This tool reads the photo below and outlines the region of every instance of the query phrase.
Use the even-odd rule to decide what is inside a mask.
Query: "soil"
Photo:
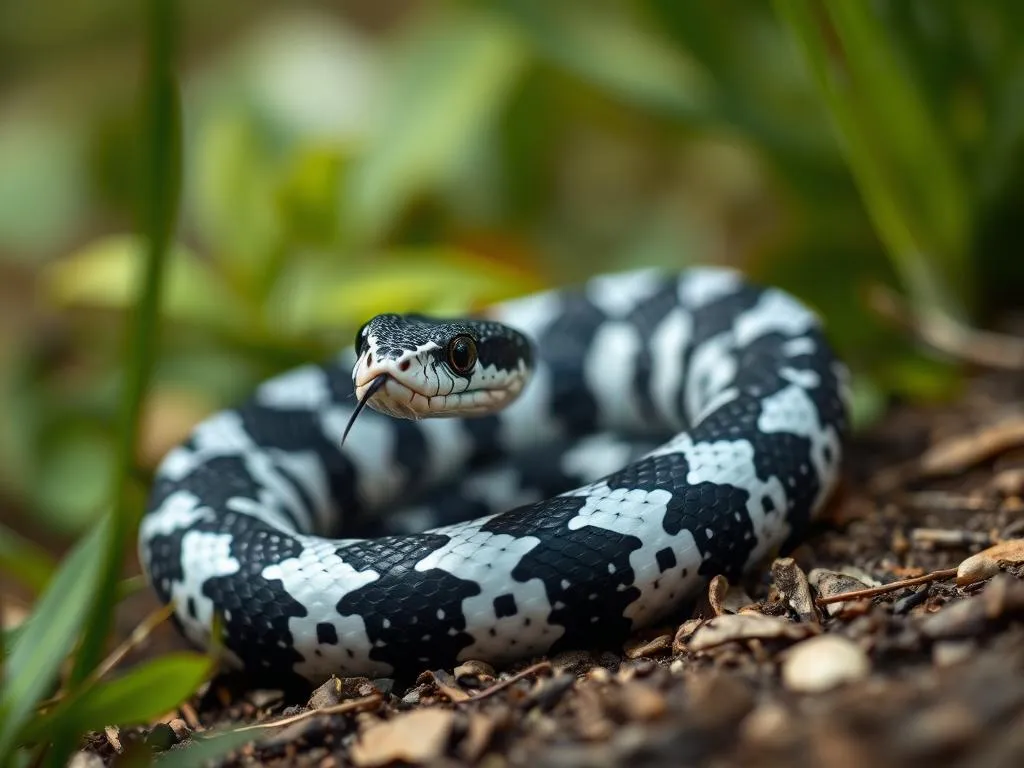
[[[176,751],[213,732],[247,726],[250,741],[220,760],[226,765],[377,766],[404,764],[443,766],[724,766],[1024,766],[1024,418],[1024,376],[1004,374],[978,376],[954,405],[893,408],[880,424],[853,441],[844,485],[812,537],[797,550],[764,566],[747,583],[732,585],[716,578],[703,599],[676,623],[638,635],[620,653],[572,652],[496,672],[485,664],[468,662],[453,670],[426,671],[416,682],[336,678],[297,702],[277,691],[245,690],[227,680],[215,680],[197,697],[150,727],[93,734],[76,757],[83,765],[107,763],[134,749]],[[129,628],[149,606],[141,596],[123,622]],[[155,632],[145,654],[176,640]],[[837,599],[835,595],[866,590],[868,594]]]

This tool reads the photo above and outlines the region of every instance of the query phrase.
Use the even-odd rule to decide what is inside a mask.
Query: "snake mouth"
[[[358,416],[364,408],[372,396],[383,387],[385,386],[390,377],[387,373],[382,373],[372,379],[358,402],[349,419],[343,432],[341,443],[343,445],[349,432],[354,424]]]

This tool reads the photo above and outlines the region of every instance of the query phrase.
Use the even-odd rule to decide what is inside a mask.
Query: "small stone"
[[[782,678],[785,686],[794,691],[810,693],[826,691],[843,684],[864,678],[870,673],[870,661],[862,649],[854,642],[835,634],[826,634],[804,641],[790,650],[782,666]]]
[[[932,658],[935,665],[939,667],[949,667],[970,659],[976,653],[977,645],[971,640],[943,640],[935,643],[932,649]]]
[[[246,693],[246,699],[256,707],[262,709],[280,701],[283,697],[283,691],[272,689],[254,689]]]
[[[72,755],[67,764],[67,768],[104,768],[104,761],[96,754],[83,751],[79,751]]]
[[[670,673],[674,675],[681,675],[685,670],[686,666],[684,661],[680,659],[675,659],[670,663],[669,668]]]
[[[664,696],[648,685],[632,682],[622,686],[618,692],[617,704],[623,715],[627,721],[648,721],[657,719],[663,716],[667,708]]]

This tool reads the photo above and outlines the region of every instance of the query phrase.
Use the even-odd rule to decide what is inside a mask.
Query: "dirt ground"
[[[134,744],[173,752],[196,737],[222,728],[248,726],[252,741],[226,757],[225,765],[380,766],[405,763],[438,766],[633,766],[1016,766],[1024,765],[1024,529],[1024,376],[1006,374],[977,377],[956,404],[933,408],[897,407],[852,446],[844,487],[813,537],[788,558],[775,559],[744,585],[713,581],[705,598],[676,624],[637,636],[620,654],[579,652],[530,661],[500,672],[471,661],[454,670],[426,671],[414,684],[362,679],[331,680],[307,701],[289,701],[276,691],[242,691],[221,680],[153,727],[93,734],[76,759],[83,765],[109,762]]]

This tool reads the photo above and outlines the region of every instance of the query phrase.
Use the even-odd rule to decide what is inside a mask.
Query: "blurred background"
[[[450,312],[614,269],[726,262],[796,293],[826,316],[834,341],[855,370],[857,423],[870,425],[894,399],[927,402],[956,395],[960,372],[953,362],[918,347],[873,308],[870,294],[884,285],[911,309],[981,326],[1006,321],[1024,284],[1018,233],[1024,211],[1024,9],[1012,0],[835,3],[745,0],[527,0],[447,2],[359,0],[289,3],[183,1],[175,67],[180,93],[180,204],[163,300],[154,380],[146,398],[134,478],[140,500],[155,462],[202,416],[245,395],[262,378],[350,343],[353,328],[377,310]],[[28,3],[0,3],[0,566],[28,595],[47,581],[55,553],[110,509],[127,325],[145,250],[139,227],[139,124],[146,41],[141,3],[50,0],[44,13]]]

